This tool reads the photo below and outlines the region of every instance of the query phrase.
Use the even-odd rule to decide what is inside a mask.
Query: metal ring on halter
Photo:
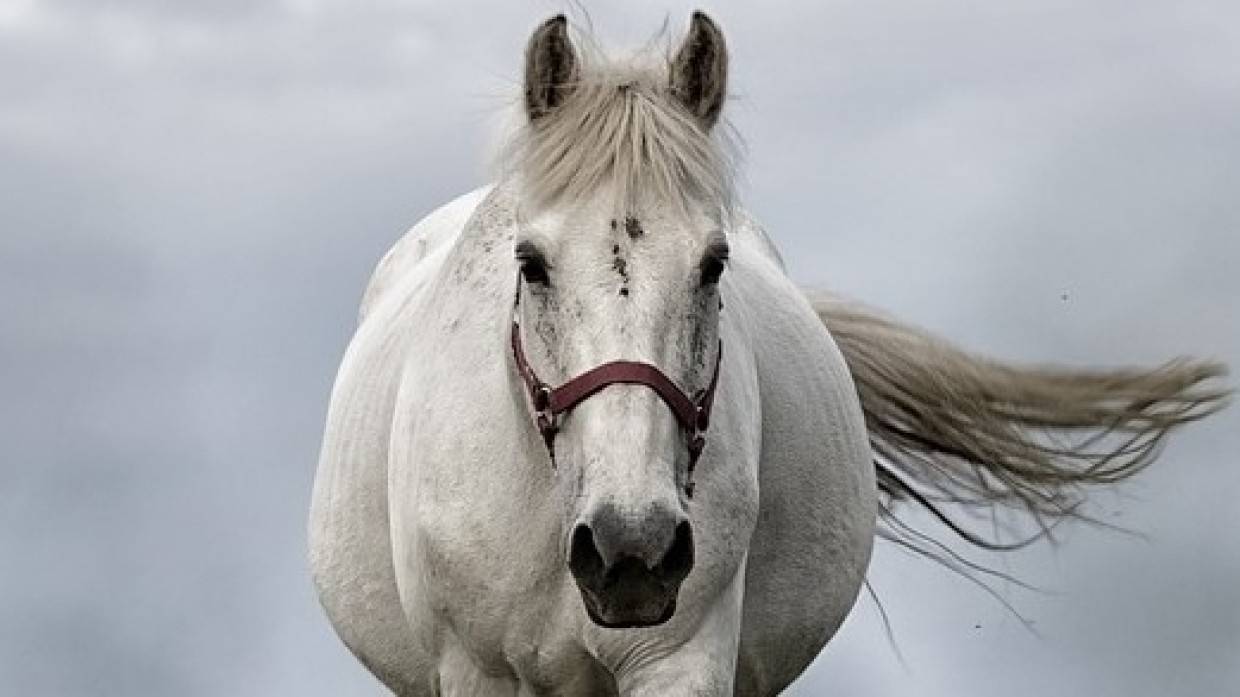
[[[537,386],[532,396],[532,400],[534,409],[539,412],[548,412],[551,404],[552,390],[547,384],[544,383]]]
[[[703,433],[709,428],[709,414],[705,407],[701,404],[697,404],[695,411],[695,427],[698,434]]]

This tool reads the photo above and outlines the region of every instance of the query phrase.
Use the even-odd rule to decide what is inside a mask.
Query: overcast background
[[[406,227],[450,197],[486,182],[485,152],[498,114],[510,103],[528,30],[564,5],[554,2],[0,0],[0,572],[0,693],[7,695],[378,695],[376,685],[339,643],[317,605],[304,564],[304,518],[330,385],[371,266]],[[714,3],[733,55],[731,118],[747,141],[745,200],[777,239],[798,282],[845,292],[983,352],[1017,360],[1082,364],[1155,363],[1184,352],[1240,361],[1240,7],[1229,1]],[[1240,410],[1234,409],[1177,437],[1160,464],[1115,495],[1098,496],[1095,513],[1145,534],[1145,539],[1081,527],[1066,531],[1063,547],[986,560],[1048,590],[1000,589],[1040,633],[1035,637],[996,601],[945,571],[880,545],[869,577],[890,614],[903,664],[887,643],[873,602],[864,596],[841,632],[794,690],[794,695],[1076,695],[1137,697],[1240,694]],[[633,1],[588,7],[605,45],[640,45],[666,19],[681,33],[692,5]]]

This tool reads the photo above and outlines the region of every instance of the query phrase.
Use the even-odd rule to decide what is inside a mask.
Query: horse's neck
[[[485,186],[460,196],[436,209],[417,222],[388,250],[376,266],[367,284],[359,310],[359,322],[363,321],[385,302],[394,299],[398,302],[406,301],[411,294],[417,294],[424,285],[424,280],[436,276],[447,253],[455,243],[475,210],[492,190],[492,186]]]
[[[493,316],[495,312],[510,313],[515,272],[512,249],[516,228],[516,201],[506,187],[495,187],[482,197],[449,243],[433,292],[437,297],[432,301],[447,309],[453,309],[478,316]]]

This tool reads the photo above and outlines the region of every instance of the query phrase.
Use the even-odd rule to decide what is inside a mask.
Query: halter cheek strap
[[[671,410],[686,437],[689,457],[686,493],[691,497],[693,492],[692,475],[705,444],[705,434],[709,426],[711,410],[718,380],[722,351],[722,340],[718,347],[711,379],[707,388],[690,397],[656,366],[642,362],[620,360],[604,363],[574,377],[558,387],[553,387],[540,380],[525,356],[516,306],[520,297],[518,285],[511,330],[511,345],[516,368],[526,386],[534,413],[534,419],[554,464],[554,442],[561,417],[582,402],[608,386],[615,384],[639,384],[652,389]]]

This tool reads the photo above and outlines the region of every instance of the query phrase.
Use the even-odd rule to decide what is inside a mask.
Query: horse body
[[[934,337],[831,298],[809,299],[791,282],[763,229],[734,204],[730,162],[715,130],[726,91],[726,51],[718,27],[698,12],[679,52],[662,66],[606,65],[593,72],[576,57],[562,16],[538,27],[526,52],[526,126],[514,142],[513,167],[494,185],[463,196],[422,220],[383,257],[364,295],[359,324],[334,386],[310,516],[311,565],[322,603],[343,641],[382,682],[399,695],[772,695],[799,675],[841,624],[859,593],[876,533],[931,556],[934,542],[894,518],[888,504],[902,498],[923,505],[971,543],[989,544],[941,512],[939,501],[970,508],[1004,506],[1044,523],[1075,516],[1082,486],[1115,483],[1149,464],[1173,428],[1223,408],[1228,390],[1202,384],[1225,371],[1216,363],[1183,360],[1152,370],[1081,371],[1015,367],[972,356]]]
[[[324,605],[345,642],[366,665],[399,694],[611,694],[624,684],[628,694],[674,694],[666,684],[672,679],[688,693],[732,694],[734,678],[737,694],[774,694],[803,671],[845,617],[863,580],[873,538],[875,489],[869,448],[857,396],[842,358],[813,310],[784,274],[762,230],[747,219],[731,231],[732,267],[723,289],[725,353],[712,436],[702,458],[691,514],[698,532],[698,562],[686,581],[676,617],[659,629],[603,629],[590,622],[565,567],[561,514],[554,502],[558,478],[531,423],[514,367],[505,349],[511,313],[513,206],[510,191],[486,189],[462,197],[429,216],[392,248],[371,279],[361,323],[337,378],[314,497],[311,528],[312,565]],[[683,682],[684,675],[699,675],[699,686]]]

